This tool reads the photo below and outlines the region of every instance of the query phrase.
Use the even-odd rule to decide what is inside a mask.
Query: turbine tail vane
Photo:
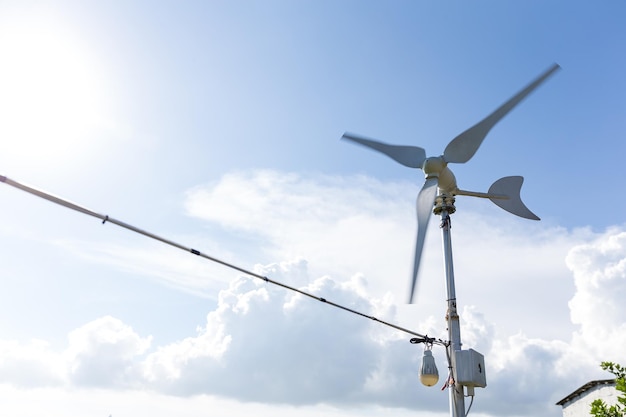
[[[509,198],[489,197],[492,202],[506,211],[520,217],[532,220],[539,220],[541,219],[528,209],[521,199],[520,192],[524,179],[520,176],[508,176],[500,179],[493,183],[488,192],[489,195],[499,195],[508,197]]]

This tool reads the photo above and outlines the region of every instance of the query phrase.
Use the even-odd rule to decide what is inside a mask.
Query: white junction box
[[[456,382],[463,386],[472,387],[478,387],[482,388],[486,387],[486,378],[484,356],[472,349],[455,351],[456,366],[457,374]]]

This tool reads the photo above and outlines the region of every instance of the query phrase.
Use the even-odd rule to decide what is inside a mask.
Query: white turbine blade
[[[418,222],[417,231],[417,236],[415,248],[414,266],[411,281],[411,287],[408,304],[412,303],[418,276],[421,257],[430,216],[432,212],[434,203],[436,197],[438,181],[438,177],[432,177],[427,179],[419,193],[417,200],[417,218]]]
[[[383,153],[401,164],[413,168],[421,168],[425,159],[426,159],[425,150],[419,147],[409,146],[391,145],[354,135],[346,132],[342,137],[342,139],[350,140]]]
[[[540,220],[538,216],[531,212],[522,201],[520,195],[521,187],[523,183],[523,177],[519,176],[512,176],[502,178],[493,183],[489,189],[488,194],[495,195],[503,195],[509,197],[505,199],[496,197],[490,197],[490,200],[495,204],[505,210],[520,217],[533,220]]]
[[[534,81],[506,102],[484,119],[472,127],[461,133],[448,144],[444,152],[444,159],[449,163],[464,163],[471,159],[492,127],[504,117],[510,111],[551,75],[561,67],[557,64],[556,63]]]

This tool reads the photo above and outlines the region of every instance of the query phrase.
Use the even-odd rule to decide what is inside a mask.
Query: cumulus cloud
[[[379,298],[390,295],[396,303],[403,303],[408,293],[416,228],[414,203],[418,190],[417,185],[404,182],[382,182],[368,177],[308,176],[265,170],[232,173],[224,176],[214,183],[192,189],[187,194],[186,206],[188,214],[236,232],[244,232],[257,236],[251,245],[272,262],[281,259],[306,258],[312,276],[331,275],[342,280],[357,272],[362,273],[371,294]],[[571,332],[553,324],[568,320],[567,302],[574,292],[574,286],[564,260],[570,248],[589,239],[591,233],[586,230],[570,230],[516,218],[494,206],[488,216],[481,212],[491,203],[460,198],[457,202],[458,210],[453,219],[453,245],[459,305],[479,305],[483,313],[496,324],[501,336],[509,336],[523,329],[534,329],[533,337],[565,337]],[[434,216],[426,240],[415,306],[399,308],[400,320],[408,326],[416,324],[415,317],[425,319],[434,313],[443,318],[446,298],[440,238],[436,224],[438,219]],[[515,294],[515,302],[506,315],[506,326],[500,323],[502,305],[511,294]],[[551,309],[550,319],[537,320],[528,307],[531,300],[536,312]]]
[[[505,339],[496,339],[490,352],[488,367],[492,389],[486,391],[490,411],[515,410],[514,415],[524,415],[540,413],[547,415],[559,415],[560,411],[553,404],[589,380],[610,377],[599,370],[599,362],[607,360],[626,363],[626,356],[624,352],[626,328],[624,299],[626,293],[626,232],[621,228],[614,227],[601,234],[593,236],[588,242],[576,245],[570,249],[566,257],[566,262],[573,275],[576,291],[569,303],[572,325],[569,337],[563,340],[532,338],[521,332]]]
[[[42,340],[32,340],[26,343],[21,343],[17,341],[0,341],[0,382],[8,383],[13,385],[32,388],[36,387],[53,386],[63,384],[65,380],[65,362],[61,354],[54,352],[50,347],[49,343]]]
[[[618,228],[613,228],[590,242],[573,248],[568,255],[566,262],[573,274],[577,292],[569,303],[572,322],[581,327],[575,334],[577,343],[595,352],[605,360],[624,361],[625,354],[623,348],[626,344],[626,305],[624,301],[626,297],[626,232]]]
[[[330,306],[320,301],[249,276],[240,276],[219,294],[217,307],[208,313],[205,324],[199,328],[197,334],[150,351],[151,337],[141,336],[121,320],[108,316],[94,320],[69,333],[67,349],[57,354],[47,346],[41,346],[40,353],[31,355],[33,372],[24,376],[8,375],[7,382],[29,386],[37,386],[37,380],[51,365],[43,359],[56,358],[58,362],[58,377],[49,384],[60,386],[118,389],[141,388],[178,396],[209,394],[244,401],[295,405],[332,404],[346,406],[368,403],[381,406],[441,409],[447,402],[445,394],[438,396],[439,402],[428,401],[428,391],[417,390],[421,347],[408,343],[412,335],[401,333],[373,321]],[[370,296],[365,281],[357,274],[341,282],[328,276],[311,278],[305,260],[297,260],[255,267],[257,273],[272,276],[284,283],[348,308],[392,322],[395,318],[395,309],[389,298],[377,299]]]
[[[70,333],[66,352],[54,353],[44,344],[33,344],[21,357],[31,367],[22,380],[2,361],[6,381],[31,386],[68,383],[77,386],[120,387],[135,386],[180,396],[210,394],[245,401],[298,405],[324,403],[344,406],[366,404],[424,410],[447,409],[447,393],[421,387],[417,377],[422,348],[408,343],[409,336],[252,277],[240,276],[219,293],[216,304],[193,336],[152,348],[150,336],[142,336],[120,320],[105,316]],[[558,227],[521,224],[504,215],[483,216],[469,209],[455,213],[453,234],[463,345],[485,354],[488,388],[478,391],[473,411],[490,415],[561,415],[555,402],[589,380],[604,377],[598,367],[600,360],[624,361],[624,297],[626,290],[626,232],[617,227],[600,234],[585,229],[570,231]],[[410,184],[385,184],[366,178],[303,177],[269,171],[230,174],[214,184],[194,189],[188,193],[187,212],[229,230],[255,236],[249,243],[261,247],[265,257],[290,260],[255,266],[257,273],[349,307],[431,336],[445,338],[445,299],[439,250],[427,249],[417,306],[398,305],[404,298],[415,230],[405,219],[414,217]],[[445,379],[445,355],[435,348],[440,374]],[[441,250],[435,226],[426,245]],[[17,357],[18,346],[0,345],[9,357]]]
[[[393,288],[399,285],[404,291],[409,270],[409,259],[414,237],[412,233],[405,233],[414,223],[413,203],[406,202],[414,199],[417,191],[413,185],[406,183],[383,183],[364,176],[345,177],[321,175],[306,177],[291,173],[264,170],[229,174],[224,176],[216,183],[197,187],[188,192],[185,206],[190,215],[209,222],[218,224],[232,232],[243,232],[257,238],[251,242],[256,251],[272,261],[305,257],[308,261],[311,272],[315,275],[331,274],[337,276],[348,276],[354,273],[356,264],[370,276],[385,276],[386,283],[381,288]],[[395,242],[391,246],[384,242]],[[378,260],[385,259],[384,265]]]
[[[65,353],[69,364],[69,378],[74,384],[86,386],[103,386],[110,387],[126,385],[133,382],[133,361],[135,357],[142,354],[150,347],[151,337],[143,338],[136,334],[130,326],[115,318],[107,316],[88,323],[72,331],[69,335],[69,347]]]
[[[489,387],[481,395],[480,400],[484,408],[495,415],[560,415],[561,411],[553,404],[570,392],[578,386],[567,387],[576,373],[563,359],[569,349],[569,345],[565,341],[536,339],[530,338],[521,333],[502,340],[496,340],[488,353],[487,372]]]
[[[16,386],[31,387],[46,387],[70,385],[81,386],[118,387],[136,383],[138,379],[133,374],[134,361],[149,348],[151,339],[138,336],[131,327],[108,315],[90,322],[72,331],[68,336],[68,346],[61,352],[55,351],[47,342],[40,340],[33,340],[26,343],[15,341],[0,341],[0,381]]]
[[[417,375],[422,349],[408,343],[409,337],[357,316],[335,310],[325,304],[251,277],[241,276],[219,294],[217,307],[208,313],[205,323],[194,336],[148,351],[151,338],[140,336],[120,320],[108,316],[88,323],[70,334],[64,356],[68,368],[67,381],[73,385],[115,388],[130,386],[149,388],[158,392],[180,396],[208,394],[244,401],[299,405],[324,403],[339,406],[366,404],[424,410],[439,410],[447,408],[447,393],[434,389],[425,389],[419,385]],[[464,346],[476,349],[486,356],[488,389],[477,390],[476,411],[488,415],[560,415],[555,402],[592,377],[601,353],[596,350],[588,362],[580,357],[583,327],[568,340],[532,338],[520,333],[499,339],[495,326],[477,307],[468,306],[462,309]],[[394,321],[396,309],[390,298],[381,299],[370,296],[366,283],[359,274],[342,281],[327,276],[311,277],[305,260],[297,260],[256,267],[256,272],[365,313]],[[611,231],[594,242],[572,249],[571,254],[578,262],[583,260],[578,253],[582,250],[592,257],[605,252],[604,243],[622,234]],[[436,334],[439,323],[430,316],[416,330]],[[607,267],[599,261],[595,270],[588,262],[582,262],[587,275],[596,276]],[[622,326],[618,318],[604,327],[614,331]],[[445,376],[445,361],[439,354],[438,363],[443,380]],[[621,294],[601,291],[608,303],[613,303],[612,294],[619,298]],[[45,357],[59,359],[43,345],[39,345]],[[41,371],[31,373],[31,381],[22,385],[33,386]],[[621,255],[611,254],[617,266]],[[50,368],[39,361],[34,363],[44,369]],[[601,280],[594,290],[603,289]],[[590,326],[595,316],[588,316]],[[60,375],[55,381],[62,383]]]
[[[398,338],[393,331],[386,331],[372,321],[344,312],[338,311],[320,302],[249,277],[241,277],[220,293],[218,307],[207,316],[206,327],[202,328],[197,336],[164,347],[149,355],[144,364],[144,373],[149,380],[161,389],[187,395],[208,392],[246,400],[295,404],[371,402],[390,402],[404,396],[404,404],[414,404],[418,351],[408,343],[409,336]],[[308,284],[299,288],[368,315],[378,311],[390,316],[387,301],[370,299],[359,276],[342,283],[326,276],[315,279],[307,279]],[[289,285],[302,281],[306,272],[306,262],[300,260],[258,268],[258,273],[266,275],[270,272]]]
[[[586,326],[577,317],[581,297],[593,297],[596,303],[583,302],[587,308],[607,306],[603,314],[619,313],[615,309],[623,308],[619,297],[613,299],[617,307],[581,286],[579,276],[593,276],[598,271],[572,268],[572,256],[580,261],[582,248],[589,248],[588,242],[599,242],[616,233],[614,229],[601,237],[587,229],[569,231],[555,226],[526,222],[522,224],[508,214],[495,211],[486,217],[469,202],[467,210],[455,213],[453,238],[460,305],[467,299],[462,315],[464,347],[473,347],[486,355],[491,374],[489,410],[502,414],[516,414],[540,404],[550,413],[559,413],[552,400],[585,381],[580,374],[592,376],[603,349],[589,355],[583,347],[586,333],[575,332],[578,325]],[[190,214],[234,230],[244,230],[261,236],[276,256],[298,254],[341,275],[343,271],[363,271],[375,294],[382,297],[386,289],[393,294],[394,303],[404,295],[410,257],[415,226],[406,220],[414,217],[412,202],[416,190],[412,185],[383,183],[363,177],[343,178],[324,177],[312,179],[272,171],[232,173],[214,184],[194,189],[188,194],[187,209]],[[442,294],[433,284],[432,276],[440,275],[441,254],[428,248],[441,246],[433,227],[428,238],[419,293]],[[416,323],[407,318],[407,310],[423,319],[421,325],[431,321],[438,304],[422,296],[420,306],[400,309],[400,318],[406,323]],[[601,277],[606,280],[619,274],[621,264],[608,256],[606,247],[598,263],[582,262],[588,267],[611,266]],[[595,337],[602,335],[619,343],[606,345],[623,346],[619,335],[623,333],[619,314],[613,314],[617,325],[601,333],[602,327],[595,332]],[[515,395],[516,390],[529,395],[513,410],[495,399]],[[592,328],[603,317],[582,312]],[[528,360],[539,372],[534,374],[521,364]],[[620,294],[605,288],[608,297]],[[615,250],[620,246],[612,239],[611,247]],[[536,376],[550,371],[548,377]]]

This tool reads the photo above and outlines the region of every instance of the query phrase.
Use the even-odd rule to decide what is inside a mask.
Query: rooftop
[[[583,394],[593,388],[600,385],[615,385],[615,379],[606,379],[604,380],[599,380],[591,381],[585,384],[567,396],[556,403],[556,405],[560,405],[562,406],[566,403]]]

